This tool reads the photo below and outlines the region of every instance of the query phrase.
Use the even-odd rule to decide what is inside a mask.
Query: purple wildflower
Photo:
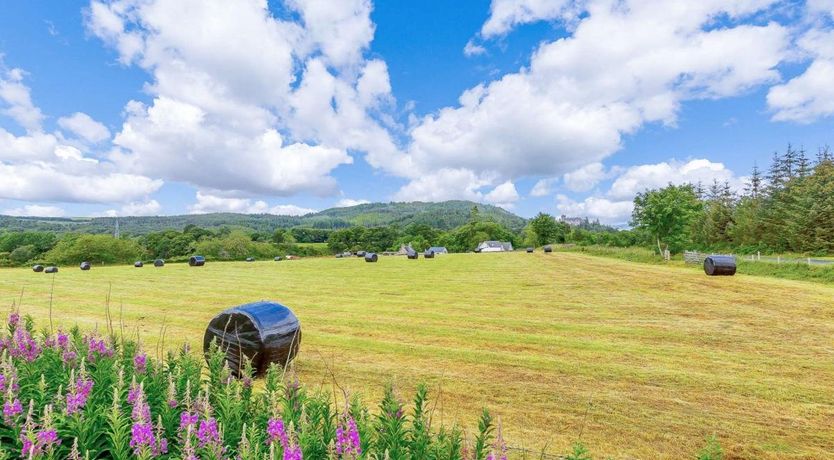
[[[37,342],[26,329],[18,325],[13,334],[9,339],[7,344],[10,356],[17,358],[22,358],[29,362],[33,361],[41,354],[41,348]]]
[[[347,414],[343,419],[336,431],[336,452],[342,459],[357,459],[361,454],[361,442],[355,420]]]
[[[3,406],[3,416],[4,420],[7,425],[12,425],[14,418],[18,415],[22,413],[22,406],[20,401],[16,398],[12,401],[7,400]]]
[[[220,442],[217,422],[213,417],[202,421],[201,421],[197,432],[197,436],[199,443],[199,447],[203,448],[208,445],[213,445]]]
[[[133,424],[131,430],[131,439],[129,445],[137,456],[149,455],[155,457],[167,453],[167,439],[162,438],[161,425],[158,427],[155,435],[150,411],[150,407],[146,401],[142,386],[140,385],[136,391],[133,405],[132,416]]]
[[[144,374],[147,369],[147,355],[143,353],[137,353],[134,357],[133,363],[134,363],[135,372],[138,374]]]
[[[76,360],[77,358],[77,353],[73,351],[65,351],[62,355],[62,359],[65,364],[70,364]]]
[[[194,414],[187,411],[183,411],[180,416],[180,425],[179,429],[184,432],[189,430],[196,425],[199,418],[198,414]]]
[[[108,347],[104,339],[97,339],[94,337],[84,337],[84,341],[87,345],[88,350],[87,353],[87,357],[88,361],[94,361],[96,357],[113,357],[113,350]]]
[[[303,456],[300,447],[296,445],[293,438],[289,436],[282,419],[269,419],[267,426],[267,436],[268,434],[267,444],[274,446],[276,442],[280,444],[283,452],[283,460],[302,460]]]
[[[88,398],[93,386],[93,382],[90,378],[89,380],[82,372],[76,380],[76,376],[72,372],[69,387],[69,391],[66,396],[66,411],[67,415],[72,415],[77,413],[86,405]]]
[[[8,323],[12,328],[16,328],[19,323],[20,319],[20,314],[14,311],[12,312],[11,312],[8,318]]]

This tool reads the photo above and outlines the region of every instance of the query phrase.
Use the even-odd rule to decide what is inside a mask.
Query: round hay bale
[[[272,362],[285,367],[297,354],[301,338],[301,329],[299,320],[289,308],[278,303],[270,301],[260,301],[227,309],[213,318],[208,325],[204,337],[204,354],[209,352],[212,341],[216,340],[221,350],[224,350],[229,367],[235,374],[240,375],[243,367],[243,356],[251,361],[257,375],[264,374]]]
[[[206,261],[205,262],[205,257],[200,255],[194,255],[196,256],[191,256],[189,260],[189,265],[193,267],[198,266],[204,266]]]
[[[547,253],[551,253],[553,250],[551,245],[545,245],[543,248],[544,252]]]
[[[434,252],[431,250],[426,250],[424,253],[424,258],[431,259],[429,258],[434,258],[435,256]]]
[[[142,261],[137,261],[134,263],[134,267],[137,268],[142,268],[144,265]]]
[[[532,247],[528,247],[527,249],[526,247],[526,252],[528,253],[532,253],[534,252],[534,248]]]
[[[255,260],[256,259],[252,257],[248,257],[247,259],[246,257],[246,262],[254,262]]]
[[[736,272],[736,260],[734,256],[722,255],[710,255],[705,258],[704,263],[704,271],[709,276],[733,276]]]
[[[44,273],[57,273],[58,271],[58,267],[54,266],[49,266],[44,269]]]
[[[335,258],[343,258],[343,255],[340,253],[336,254],[335,253]]]
[[[43,265],[34,265],[32,268],[33,271],[39,273],[44,271],[44,269]]]
[[[165,261],[162,259],[156,259],[154,262],[154,266],[157,267],[162,267],[165,265]]]
[[[356,253],[356,257],[365,257],[366,253],[366,251],[357,251]]]
[[[411,249],[407,251],[407,255],[406,253],[408,259],[414,259],[414,260],[418,259],[419,254],[415,251],[415,250]]]
[[[275,256],[273,260],[277,262],[277,261],[281,261],[282,259],[282,257],[280,256]]]
[[[377,254],[375,253],[369,252],[364,255],[365,262],[377,262],[378,258]]]
[[[85,261],[80,264],[80,269],[84,271],[87,271],[91,269],[91,263],[87,261]]]

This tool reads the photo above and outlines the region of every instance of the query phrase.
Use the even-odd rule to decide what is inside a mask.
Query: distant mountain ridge
[[[473,206],[477,206],[480,217],[498,222],[514,230],[520,230],[526,223],[525,219],[499,207],[468,201],[457,201],[439,202],[399,202],[362,204],[350,207],[332,208],[302,216],[281,216],[269,214],[245,214],[223,213],[164,216],[127,216],[118,218],[120,232],[124,234],[139,235],[166,229],[180,230],[187,225],[194,225],[205,228],[215,228],[225,226],[247,227],[261,232],[271,232],[278,228],[305,227],[332,229],[354,226],[365,226],[369,227],[395,225],[404,226],[414,223],[427,225],[446,230],[462,225],[468,221]],[[113,233],[116,217],[64,218],[0,216],[0,231],[37,230],[58,232]]]

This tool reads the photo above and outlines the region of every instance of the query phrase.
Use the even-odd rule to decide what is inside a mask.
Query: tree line
[[[748,253],[759,251],[772,253],[791,252],[821,255],[834,254],[834,157],[828,147],[822,148],[812,157],[803,150],[788,146],[784,153],[774,153],[769,168],[763,172],[756,165],[742,190],[734,190],[729,183],[714,183],[706,187],[702,184],[670,185],[664,188],[646,191],[637,195],[632,218],[633,228],[649,239],[643,243],[650,243],[660,250],[668,249],[672,252],[690,249],[726,250]]]

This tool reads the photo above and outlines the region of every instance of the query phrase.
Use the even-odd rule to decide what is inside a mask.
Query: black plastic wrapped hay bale
[[[205,256],[196,255],[195,256],[191,256],[189,260],[189,265],[193,267],[196,266],[204,266],[205,264]]]
[[[252,366],[258,375],[264,374],[272,362],[284,366],[297,355],[301,337],[301,329],[299,320],[290,309],[278,303],[269,301],[261,301],[231,308],[222,312],[211,320],[206,330],[204,338],[204,354],[209,352],[212,341],[216,339],[218,344],[225,353],[229,367],[235,374],[240,375],[244,356],[252,362]]]
[[[144,265],[142,261],[137,261],[134,263],[134,267],[137,268],[142,268]]]
[[[54,266],[49,266],[44,269],[44,273],[57,273],[58,271],[58,267]]]
[[[343,255],[340,253],[336,254],[335,253],[335,258],[343,258]]]
[[[551,253],[553,250],[551,245],[545,245],[543,248],[544,252],[549,253]]]
[[[44,271],[44,267],[41,265],[34,265],[32,269],[34,270],[32,271],[39,273]]]
[[[411,249],[408,249],[406,254],[408,259],[414,259],[414,260],[418,259],[418,254],[415,250]]]
[[[275,256],[277,257],[274,257],[274,261],[281,261],[282,259],[283,258],[279,256]]]
[[[707,275],[712,276],[733,276],[736,272],[736,260],[734,256],[720,255],[710,255],[705,258],[704,263],[704,270]]]
[[[154,266],[157,267],[162,267],[166,264],[165,263],[163,259],[156,259],[154,262]]]
[[[366,251],[357,251],[356,253],[356,257],[365,257],[366,253]]]
[[[90,270],[91,268],[91,263],[87,261],[85,261],[80,264],[80,269],[84,271]]]
[[[246,257],[246,262],[254,262],[255,260],[256,259],[252,257],[248,257],[247,259]]]
[[[526,247],[526,252],[528,253],[532,253],[534,252],[534,248],[532,247],[528,247],[527,249]]]
[[[378,258],[377,254],[369,252],[364,255],[364,258],[366,262],[377,262]]]
[[[428,258],[434,258],[435,255],[433,251],[429,250],[426,250],[424,253],[424,258],[430,259]]]

